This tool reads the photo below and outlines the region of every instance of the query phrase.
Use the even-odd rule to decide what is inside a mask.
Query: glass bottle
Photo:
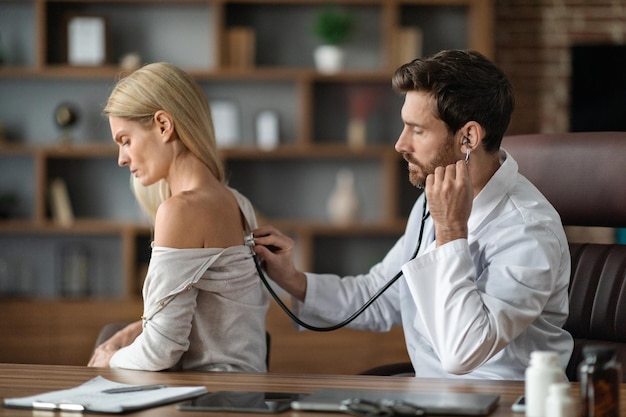
[[[580,383],[581,417],[619,417],[620,410],[619,399],[619,387],[621,383],[621,365],[616,359],[615,355],[616,351],[614,347],[603,345],[588,345],[583,348],[584,361],[578,366],[578,374]]]

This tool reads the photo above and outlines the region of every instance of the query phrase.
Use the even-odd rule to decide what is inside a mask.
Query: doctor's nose
[[[413,151],[411,146],[410,135],[405,127],[400,134],[394,146],[395,150],[399,153],[410,153]]]

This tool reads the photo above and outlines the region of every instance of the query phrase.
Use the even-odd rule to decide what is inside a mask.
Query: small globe
[[[78,116],[77,111],[70,105],[66,104],[62,104],[56,107],[54,115],[55,121],[58,126],[62,128],[66,128],[71,126],[75,124],[78,120]]]

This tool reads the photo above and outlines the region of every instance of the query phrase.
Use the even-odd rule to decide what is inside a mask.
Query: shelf
[[[291,159],[315,159],[319,158],[344,159],[378,159],[382,157],[401,158],[391,147],[379,145],[373,146],[372,145],[361,148],[352,148],[348,146],[339,144],[334,144],[313,145],[312,144],[300,146],[282,146],[272,150],[261,150],[257,147],[253,146],[245,146],[234,148],[224,148],[220,150],[222,156],[226,161],[231,160],[268,160]]]
[[[47,24],[42,27],[42,42],[51,39],[61,40],[56,42],[48,42],[39,55],[41,66],[67,63],[65,41],[67,31],[65,25],[70,15],[100,16],[105,19],[107,30],[106,38],[107,64],[118,64],[127,53],[140,53],[142,62],[166,61],[175,63],[186,68],[195,68],[208,69],[217,66],[215,58],[217,45],[212,26],[207,24],[215,19],[216,3],[209,1],[132,1],[41,1],[41,12]],[[184,21],[184,25],[172,24]],[[180,48],[181,43],[186,47]]]
[[[313,33],[313,18],[319,10],[328,5],[318,2],[243,3],[239,2],[226,2],[225,7],[225,26],[227,30],[232,27],[241,27],[250,28],[254,34],[255,43],[254,48],[256,52],[254,62],[255,66],[266,67],[314,68],[313,51],[319,42]],[[381,70],[385,67],[383,40],[382,34],[385,29],[383,13],[380,13],[381,2],[342,2],[336,5],[350,12],[353,16],[353,32],[350,37],[350,41],[344,44],[345,68],[349,70]],[[278,26],[281,30],[277,31]]]
[[[92,158],[117,156],[118,152],[118,148],[112,141],[109,143],[84,143],[64,145],[33,145],[8,143],[0,144],[0,156],[20,155],[25,156],[34,156],[53,158]]]
[[[36,233],[52,235],[59,234],[77,234],[75,235],[88,234],[119,235],[124,233],[141,234],[151,234],[151,227],[149,224],[142,224],[135,222],[127,222],[111,221],[100,219],[78,219],[74,221],[69,225],[59,225],[52,221],[48,221],[40,223],[27,220],[12,220],[0,220],[0,233],[28,234],[32,234]]]
[[[419,191],[407,181],[406,163],[393,148],[403,125],[399,114],[404,99],[391,89],[391,78],[398,63],[395,35],[400,29],[419,25],[423,34],[421,49],[425,55],[443,48],[471,48],[493,56],[492,0],[252,0],[0,0],[0,25],[5,63],[0,66],[0,97],[12,98],[0,102],[0,121],[6,138],[0,142],[0,194],[14,194],[19,202],[0,223],[0,262],[10,263],[16,276],[24,276],[24,286],[12,277],[10,286],[21,288],[0,300],[0,314],[26,323],[24,308],[53,315],[54,326],[74,330],[75,315],[89,317],[90,323],[81,323],[81,338],[50,343],[34,336],[23,340],[53,353],[41,360],[61,363],[73,360],[72,354],[89,355],[95,335],[86,335],[102,322],[135,320],[139,315],[141,286],[151,254],[152,231],[130,191],[128,169],[117,166],[118,152],[102,109],[114,83],[128,72],[119,63],[127,53],[138,53],[142,62],[168,61],[178,65],[196,79],[212,105],[219,100],[230,101],[238,110],[240,135],[233,147],[220,147],[229,185],[248,197],[259,213],[259,224],[273,224],[296,241],[296,266],[311,272],[333,272],[347,275],[362,273],[383,257],[404,231],[406,220]],[[312,52],[319,44],[311,29],[315,13],[332,4],[353,12],[357,27],[345,46],[346,66],[334,75],[316,71]],[[103,16],[108,24],[108,61],[100,66],[72,66],[66,61],[66,17],[77,14]],[[352,170],[360,208],[352,223],[335,225],[327,212],[327,202],[341,170]],[[64,247],[79,252],[84,248],[93,268],[86,294],[65,292],[58,277]],[[65,182],[76,220],[67,227],[53,222],[50,207],[50,183],[58,177]],[[273,110],[279,119],[279,146],[267,151],[257,146],[255,118],[263,110]],[[63,102],[76,106],[79,114],[69,145],[60,145],[61,132],[53,121],[54,109]],[[252,53],[243,65],[235,66],[227,42],[236,27],[243,27],[252,35]],[[32,355],[20,356],[21,342],[0,351],[0,356],[32,361]],[[363,120],[364,136],[352,135],[355,120]],[[4,341],[13,328],[0,326],[0,336]],[[6,283],[0,270],[0,294]]]
[[[264,224],[271,224],[289,234],[293,234],[314,235],[332,237],[349,236],[372,236],[399,235],[403,233],[406,226],[406,221],[401,219],[389,222],[369,223],[356,222],[343,225],[338,225],[325,221],[292,221],[281,219],[264,218],[259,220]]]
[[[401,159],[398,153],[387,145],[370,145],[360,148],[355,148],[340,144],[324,144],[320,145],[285,145],[272,150],[265,150],[261,151],[259,147],[250,145],[230,148],[220,148],[220,153],[224,159],[283,159],[340,158],[378,158],[382,155]],[[54,145],[50,146],[14,144],[0,144],[0,156],[11,156],[15,155],[28,156],[40,156],[50,158],[83,158],[116,157],[118,153],[118,147],[112,141],[108,143],[82,143],[67,145]]]
[[[347,70],[334,74],[322,74],[313,69],[287,68],[276,66],[258,66],[251,68],[236,68],[210,69],[184,68],[187,72],[199,81],[238,81],[291,80],[295,82],[328,81],[340,81],[347,82],[370,81],[389,82],[392,73],[388,71],[372,70]],[[60,79],[105,80],[109,81],[123,76],[130,72],[119,66],[112,65],[88,67],[59,64],[57,65],[47,65],[41,68],[35,68],[24,66],[0,66],[0,77],[7,79]]]
[[[346,0],[336,3],[355,14],[356,31],[346,45],[349,58],[345,69],[333,75],[319,73],[314,67],[311,54],[317,43],[310,29],[315,14],[330,3],[326,0],[308,0],[296,3],[286,0],[33,0],[25,2],[13,1],[0,3],[8,38],[25,37],[35,56],[21,60],[10,50],[7,65],[0,67],[0,94],[16,98],[11,105],[0,105],[0,120],[11,120],[4,124],[9,143],[0,145],[0,162],[15,171],[0,186],[6,189],[12,181],[20,184],[20,198],[35,209],[22,209],[16,219],[0,222],[0,230],[11,234],[21,228],[29,233],[63,234],[64,228],[51,222],[48,210],[48,182],[60,176],[67,184],[77,220],[70,229],[77,234],[97,233],[122,236],[148,233],[132,229],[140,217],[128,187],[128,172],[116,166],[117,148],[110,140],[108,125],[99,112],[113,82],[126,72],[116,64],[127,52],[138,52],[144,61],[168,60],[186,69],[200,84],[210,100],[231,100],[240,108],[241,136],[236,147],[219,149],[228,170],[229,183],[249,197],[262,214],[298,236],[382,236],[399,234],[418,191],[407,185],[405,164],[392,147],[402,127],[399,115],[403,99],[391,90],[393,30],[418,24],[423,31],[423,53],[441,48],[470,47],[491,55],[491,2],[487,0]],[[111,54],[106,65],[91,67],[67,65],[63,47],[65,18],[71,14],[97,15],[106,17]],[[362,203],[361,211],[355,223],[341,228],[328,222],[325,205],[338,170],[353,169]],[[231,67],[224,59],[228,30],[242,25],[253,31],[255,55],[249,67]],[[256,113],[267,108],[277,111],[280,123],[280,146],[266,152],[256,146],[253,124]],[[79,106],[79,122],[72,132],[75,141],[68,147],[56,145],[59,134],[51,119],[53,108],[64,100]],[[355,146],[349,138],[349,125],[355,117],[365,119],[365,145]],[[38,105],[32,107],[26,98],[36,96]],[[14,17],[22,23],[6,22],[7,16]],[[31,175],[22,175],[24,169],[32,171]]]

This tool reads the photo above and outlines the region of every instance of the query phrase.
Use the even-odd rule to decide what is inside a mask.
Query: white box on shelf
[[[210,104],[215,133],[216,140],[218,147],[231,147],[236,146],[241,139],[241,130],[239,108],[235,102],[228,100],[212,100]]]
[[[263,110],[257,114],[255,121],[256,135],[257,144],[261,149],[268,150],[275,149],[279,144],[279,125],[278,112],[271,110]]]

